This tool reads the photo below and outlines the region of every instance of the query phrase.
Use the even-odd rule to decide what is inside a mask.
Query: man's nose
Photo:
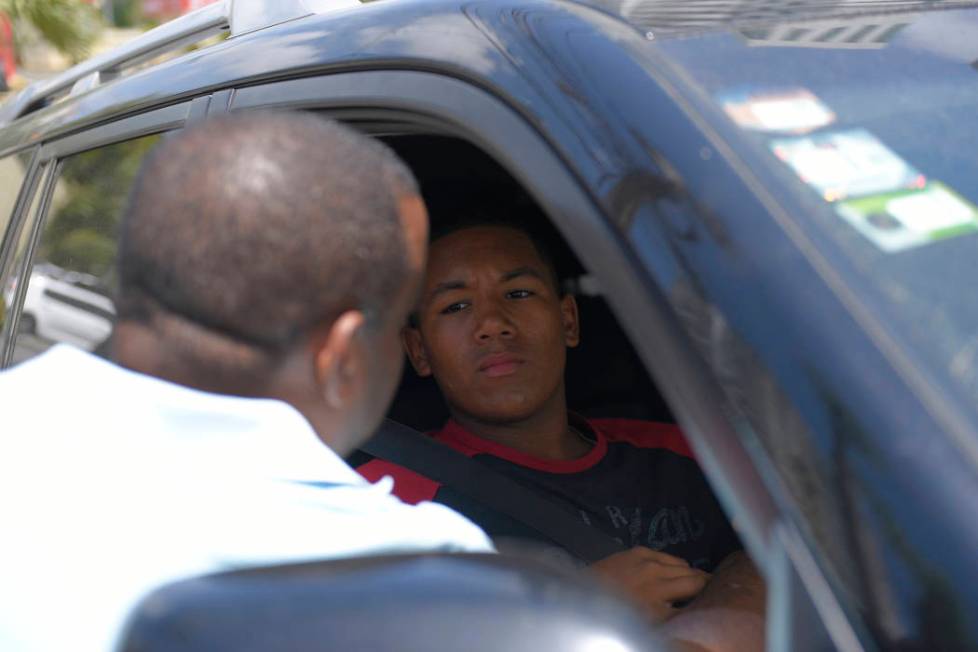
[[[512,337],[515,333],[515,328],[504,312],[495,305],[486,306],[479,312],[476,333],[476,338],[480,341],[485,341],[500,337]]]

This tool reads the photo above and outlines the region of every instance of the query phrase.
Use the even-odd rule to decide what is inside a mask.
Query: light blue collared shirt
[[[133,372],[62,344],[0,376],[0,650],[111,650],[132,605],[161,583],[202,573],[271,563],[414,551],[492,551],[492,544],[477,526],[446,507],[429,502],[409,507],[391,495],[390,477],[370,485],[318,438],[306,420],[291,405],[275,400],[242,398],[205,393]]]

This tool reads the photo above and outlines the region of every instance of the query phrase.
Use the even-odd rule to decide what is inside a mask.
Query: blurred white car
[[[113,301],[104,294],[90,287],[84,275],[69,273],[62,273],[56,268],[45,266],[35,268],[28,286],[19,323],[19,330],[51,341],[68,343],[89,350],[94,349],[110,335],[115,317]]]

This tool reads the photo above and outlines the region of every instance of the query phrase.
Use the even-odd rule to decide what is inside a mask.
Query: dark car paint
[[[961,443],[974,439],[975,427],[966,410],[945,397],[926,394],[912,353],[874,319],[871,289],[829,240],[801,230],[791,216],[810,208],[785,191],[748,144],[705,99],[645,31],[596,8],[571,3],[482,1],[375,3],[349,13],[303,19],[229,40],[38,111],[0,131],[0,154],[105,122],[212,92],[293,77],[372,70],[418,70],[451,77],[484,89],[514,109],[549,142],[634,252],[606,265],[642,263],[656,294],[669,299],[675,319],[702,356],[699,366],[672,370],[679,373],[713,372],[703,381],[723,388],[723,408],[786,519],[798,528],[867,649],[978,649],[978,520],[970,501],[978,492],[975,461]],[[683,423],[696,423],[702,399],[668,387],[669,371],[650,366]],[[662,358],[683,366],[683,359],[664,352]],[[566,233],[577,227],[552,216]]]

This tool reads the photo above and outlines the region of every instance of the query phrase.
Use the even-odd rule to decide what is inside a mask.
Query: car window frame
[[[348,122],[401,118],[406,124],[431,126],[432,134],[460,137],[480,149],[510,173],[541,207],[607,294],[608,303],[662,392],[668,383],[684,385],[678,392],[699,398],[696,410],[685,406],[677,415],[723,506],[738,522],[745,545],[755,559],[764,560],[774,540],[772,532],[779,518],[775,501],[752,464],[750,456],[723,412],[721,393],[674,319],[667,298],[649,278],[625,238],[601,209],[590,187],[559,155],[546,136],[500,97],[465,81],[431,72],[371,70],[274,81],[233,89],[225,110],[216,102],[209,115],[237,111],[284,109],[314,109]]]
[[[36,146],[30,183],[37,185],[44,178],[44,188],[33,187],[28,193],[22,193],[27,200],[25,204],[19,199],[11,225],[3,241],[3,248],[0,254],[0,282],[4,282],[13,274],[19,274],[22,279],[33,264],[38,242],[49,215],[50,196],[59,178],[63,161],[70,156],[155,134],[172,132],[204,117],[210,96],[205,96],[127,117],[76,133],[56,138]],[[16,327],[21,313],[27,284],[21,283],[9,308],[9,316],[12,326],[7,330],[5,340],[0,341],[0,371],[10,366],[17,334]],[[28,248],[17,269],[13,268],[15,262],[11,257],[24,227],[30,230]],[[44,193],[35,215],[26,215],[37,192]],[[49,169],[51,172],[45,179],[41,173]]]
[[[2,279],[4,285],[12,274],[23,279],[25,271],[30,268],[31,262],[40,234],[40,229],[35,228],[47,208],[51,198],[60,166],[57,161],[48,161],[40,164],[39,172],[38,187],[31,195],[31,202],[26,206],[23,221],[10,244],[11,265]],[[0,342],[0,371],[10,366],[14,348],[14,344],[17,339],[21,312],[29,283],[19,283],[12,301],[8,308],[7,323],[1,333],[5,340]],[[16,256],[23,229],[28,229],[26,248],[23,254],[23,259],[18,263]]]
[[[602,211],[586,181],[564,162],[549,141],[501,98],[464,81],[428,72],[373,70],[271,82],[229,90],[226,102],[215,103],[211,114],[264,109],[315,109],[342,121],[358,123],[369,133],[371,120],[389,127],[400,119],[406,126],[430,128],[432,135],[450,135],[469,141],[503,167],[538,203],[604,291],[610,307],[673,410],[677,393],[685,397],[676,413],[721,502],[737,523],[746,547],[764,576],[769,590],[768,639],[792,646],[806,641],[812,650],[823,644],[857,652],[863,650],[862,640],[792,523],[785,521],[777,498],[762,479],[754,460],[723,409],[726,403],[722,389],[676,319],[668,297],[654,281],[630,246],[628,235]],[[678,392],[667,392],[668,385],[679,385]]]
[[[6,271],[13,247],[10,243],[15,242],[16,237],[19,233],[24,216],[32,201],[39,182],[43,177],[43,171],[39,155],[41,146],[35,145],[20,150],[7,153],[4,157],[13,156],[32,149],[31,157],[8,221],[0,238],[0,287],[4,287],[4,283],[6,279]],[[2,343],[0,343],[0,351],[2,351]]]

